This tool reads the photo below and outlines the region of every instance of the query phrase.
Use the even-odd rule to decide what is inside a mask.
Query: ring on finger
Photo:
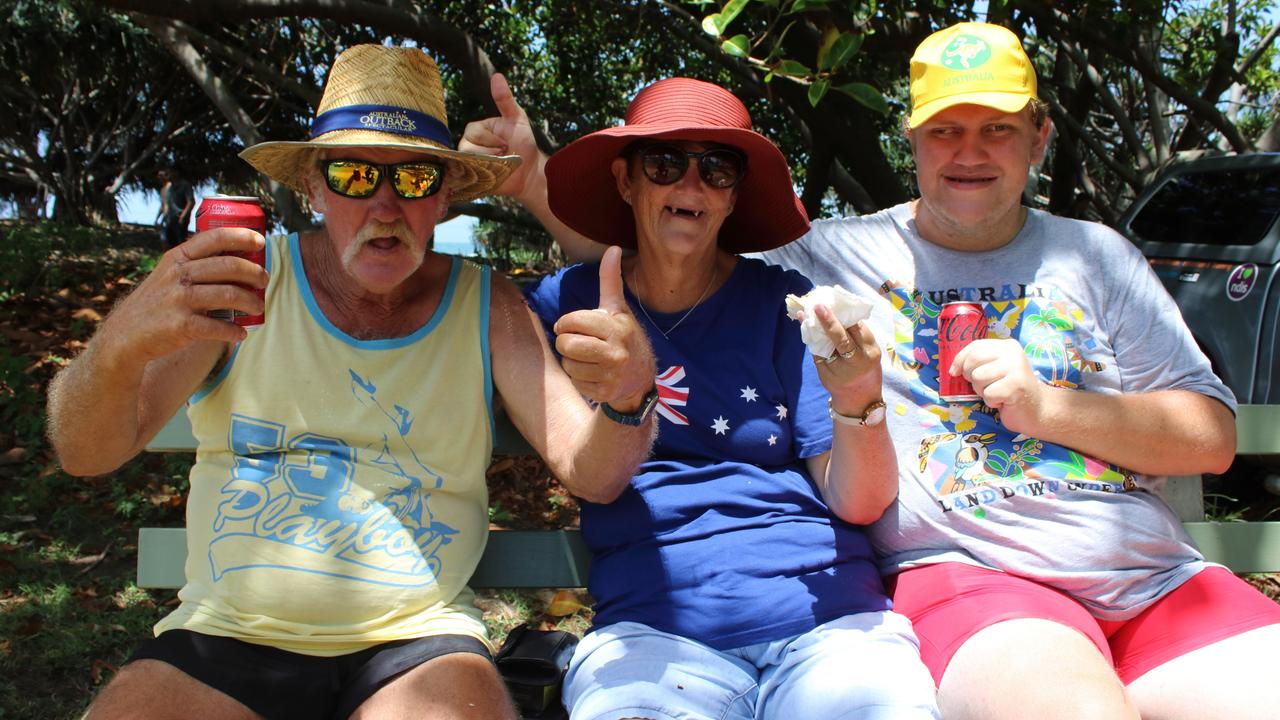
[[[815,356],[815,360],[823,364],[829,364],[835,361],[839,356],[834,352],[829,356],[823,357]]]
[[[850,351],[840,353],[839,357],[844,360],[848,360],[853,359],[854,353],[851,349]]]

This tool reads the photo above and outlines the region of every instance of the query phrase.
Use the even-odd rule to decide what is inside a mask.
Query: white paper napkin
[[[788,315],[792,319],[798,319],[802,311],[804,317],[800,327],[802,339],[812,354],[822,358],[830,357],[834,351],[834,344],[827,336],[813,310],[815,305],[825,305],[831,309],[842,326],[848,327],[869,317],[872,307],[871,303],[837,285],[816,287],[801,298],[791,293],[785,299]]]

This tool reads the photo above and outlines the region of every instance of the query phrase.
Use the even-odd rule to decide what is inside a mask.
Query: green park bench
[[[489,542],[470,585],[477,588],[561,588],[586,587],[590,555],[577,530],[518,531],[498,530],[490,533]],[[1199,475],[1171,479],[1167,498],[1183,520],[1186,529],[1209,560],[1223,564],[1238,573],[1280,572],[1280,522],[1205,522]],[[184,528],[141,528],[138,536],[138,586],[145,588],[177,588],[183,586],[186,545]],[[1237,454],[1247,456],[1280,456],[1280,405],[1244,405],[1239,408]],[[195,444],[185,413],[178,413],[146,447],[152,452],[192,452]],[[495,441],[495,453],[509,455],[531,454],[532,450],[509,422],[500,416]]]
[[[470,583],[472,588],[585,588],[591,558],[578,530],[512,531],[491,531],[484,554]],[[1231,568],[1235,573],[1280,572],[1280,522],[1205,522],[1200,476],[1171,478],[1166,498],[1184,520],[1184,526],[1207,558]],[[182,587],[187,549],[185,528],[143,528],[139,530],[137,583],[142,588],[170,589]],[[1251,456],[1280,456],[1280,405],[1241,405],[1237,420],[1238,431],[1237,454]],[[152,452],[193,452],[196,446],[186,414],[179,412],[146,447]],[[495,455],[529,455],[533,451],[504,416],[496,424]]]

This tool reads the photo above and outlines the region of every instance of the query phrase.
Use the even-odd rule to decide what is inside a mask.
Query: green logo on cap
[[[969,70],[985,64],[991,57],[991,51],[989,45],[983,40],[972,35],[962,34],[955,37],[943,50],[941,61],[944,67],[954,70]]]

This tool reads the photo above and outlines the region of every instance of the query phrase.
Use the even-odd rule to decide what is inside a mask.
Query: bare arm
[[[1224,472],[1233,460],[1236,442],[1234,417],[1227,407],[1215,399],[1187,390],[1170,390],[1116,395],[1072,390],[1046,385],[1034,374],[1018,341],[989,339],[974,342],[957,356],[952,372],[967,377],[986,404],[1000,411],[1000,421],[1010,430],[1070,448],[1112,464],[1143,474],[1160,475]]]
[[[596,242],[573,230],[559,220],[551,211],[548,204],[545,171],[547,156],[537,147],[527,115],[515,100],[505,79],[501,74],[495,73],[491,79],[491,93],[501,116],[472,122],[465,127],[459,146],[460,150],[500,155],[517,154],[523,159],[520,167],[498,188],[497,193],[514,197],[535,216],[562,249],[570,262],[594,262],[602,257],[607,246]]]
[[[514,424],[546,462],[554,475],[576,496],[597,503],[611,502],[625,489],[652,445],[656,424],[652,416],[638,428],[614,422],[588,404],[552,354],[539,321],[525,303],[517,288],[504,278],[496,278],[493,285],[490,341],[495,385]],[[629,407],[620,401],[614,406],[622,412],[635,411],[638,401]],[[651,354],[648,359],[648,382],[652,387],[653,371]]]
[[[264,270],[251,262],[217,253],[262,247],[263,237],[249,230],[228,228],[201,233],[185,245],[167,252],[150,276],[111,312],[81,355],[60,372],[50,385],[48,402],[49,436],[64,469],[75,476],[109,473],[136,455],[200,384],[230,344],[244,339],[246,330],[231,323],[206,317],[209,309],[232,308],[251,313],[261,312],[261,302],[254,293],[231,283],[263,288],[267,280]]]
[[[897,496],[898,478],[896,454],[885,422],[870,426],[853,426],[833,420],[833,443],[831,452],[807,459],[808,468],[828,505],[835,514],[850,523],[866,525],[877,520]],[[871,330],[862,322],[843,328],[828,307],[818,305],[814,310],[838,352],[829,363],[815,357],[820,378],[830,393],[832,410],[848,417],[859,417],[882,396],[882,373],[879,348]]]
[[[190,217],[190,214],[194,206],[194,194],[189,192],[186,198],[184,207],[182,209],[179,215],[179,223],[185,228]]]

